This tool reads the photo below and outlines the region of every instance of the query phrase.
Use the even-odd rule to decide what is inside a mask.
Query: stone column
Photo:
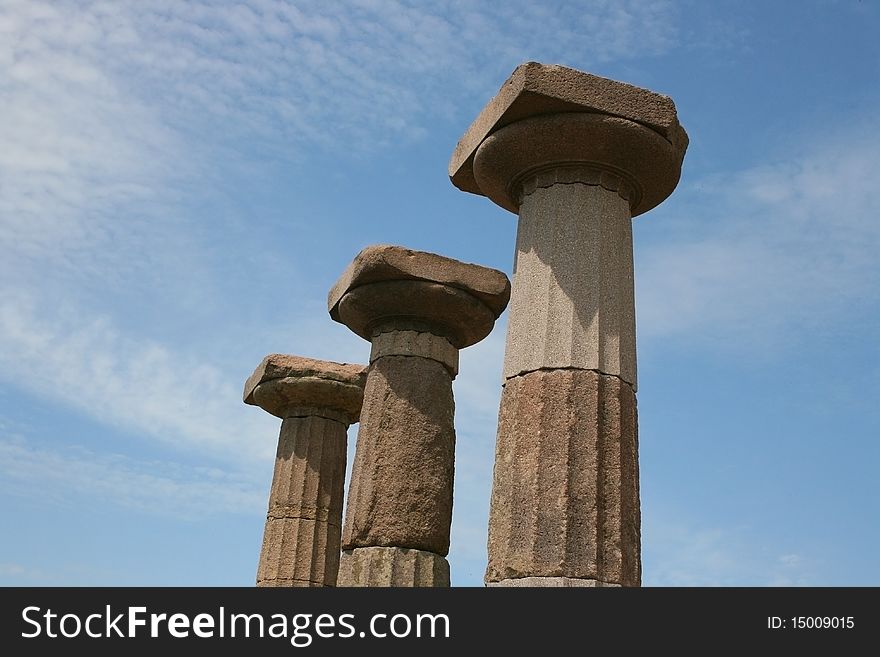
[[[631,218],[660,204],[677,185],[688,140],[669,97],[563,67],[528,63],[518,68],[459,141],[450,163],[451,182],[464,191],[483,195],[519,217],[489,526],[487,586],[639,586],[641,580],[639,491],[636,404],[636,362]]]
[[[507,304],[511,288],[507,277],[501,272],[435,255],[392,246],[373,246],[361,251],[331,291],[328,302],[331,317],[372,342],[372,346],[342,539],[339,586],[449,586],[448,554],[452,505],[455,434],[452,382],[458,371],[458,350],[484,339]]]
[[[358,420],[362,402],[366,371],[363,365],[350,365],[277,354],[266,357],[245,384],[244,402],[257,406],[282,419],[265,529],[257,576],[257,586],[295,587],[335,586],[338,572],[348,426]]]

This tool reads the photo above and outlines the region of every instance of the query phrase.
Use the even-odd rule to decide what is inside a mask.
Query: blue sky
[[[617,0],[561,3],[277,2],[0,0],[0,528],[0,584],[12,585],[251,585],[254,581],[279,421],[240,401],[242,382],[270,351],[364,363],[369,346],[326,315],[325,294],[357,250],[371,243],[396,243],[511,271],[516,219],[485,199],[461,193],[448,182],[446,167],[456,140],[517,64],[529,60],[567,65],[672,95],[691,140],[678,190],[662,206],[635,220],[644,585],[880,585],[880,498],[876,477],[880,461],[880,263],[880,5],[874,1],[681,2]],[[489,339],[463,352],[456,392],[458,437],[451,561],[454,585],[481,585],[505,323],[504,316]]]

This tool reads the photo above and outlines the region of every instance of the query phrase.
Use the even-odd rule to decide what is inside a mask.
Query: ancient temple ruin
[[[641,576],[632,218],[657,206],[677,187],[688,140],[671,99],[657,93],[560,66],[527,63],[518,67],[459,140],[448,167],[451,181],[460,190],[483,196],[519,217],[512,285],[503,272],[397,246],[372,246],[358,254],[328,295],[329,316],[371,343],[368,367],[269,355],[246,383],[245,400],[283,419],[257,581],[262,586],[449,586],[449,534],[452,510],[455,433],[452,382],[458,371],[458,351],[484,339],[510,302],[489,523],[487,586],[640,586]],[[344,523],[341,518],[347,425],[360,421]]]

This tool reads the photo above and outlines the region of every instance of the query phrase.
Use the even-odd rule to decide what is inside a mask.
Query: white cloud
[[[61,261],[72,275],[89,271],[96,256],[118,268],[135,245],[147,248],[152,222],[174,211],[174,196],[189,185],[217,186],[217,164],[243,166],[247,152],[259,151],[262,158],[295,159],[300,148],[318,145],[349,153],[423,134],[437,117],[449,116],[472,99],[482,103],[514,65],[527,58],[601,60],[662,51],[671,46],[674,28],[668,3],[600,2],[544,8],[532,3],[426,5],[407,2],[327,2],[298,5],[272,0],[233,4],[193,0],[125,1],[7,0],[0,9],[0,220],[0,249],[19,260]],[[181,231],[167,216],[160,226],[164,233]]]
[[[42,569],[28,566],[15,562],[4,562],[0,564],[0,583],[4,586],[21,586],[58,585],[58,578]]]
[[[129,326],[118,308],[142,294],[170,318],[216,303],[223,274],[206,254],[205,227],[214,218],[197,216],[187,208],[226,187],[218,167],[247,167],[253,157],[295,159],[302,149],[322,147],[350,152],[420,135],[439,117],[449,117],[462,107],[463,120],[470,120],[471,101],[481,104],[513,66],[526,58],[604,60],[670,48],[675,31],[669,3],[597,2],[561,7],[554,13],[528,3],[488,4],[456,3],[435,7],[413,2],[292,3],[263,0],[236,4],[191,0],[130,1],[8,0],[0,6],[0,196],[0,293],[3,297],[1,342],[6,382],[72,405],[106,421],[163,436],[189,435],[196,442],[230,443],[216,428],[241,425],[228,420],[237,400],[223,373],[160,343],[169,340],[158,325]],[[32,373],[33,359],[42,360],[53,375],[43,378]],[[191,392],[181,378],[204,377],[202,392]]]
[[[38,309],[32,299],[20,293],[0,300],[0,381],[69,406],[102,422],[149,436],[171,447],[201,452],[206,459],[221,458],[238,463],[254,462],[273,453],[279,423],[269,415],[242,405],[240,387],[249,371],[232,378],[217,364],[198,360],[198,354],[181,354],[155,342],[135,339],[120,333],[107,318],[84,318],[60,308]]]
[[[783,565],[793,567],[798,565],[801,561],[800,557],[796,554],[787,554],[783,555],[779,558],[779,562]]]
[[[114,56],[100,45],[108,26],[101,26],[85,12],[79,16],[73,6],[60,3],[12,2],[0,10],[0,141],[4,145],[0,152],[0,250],[5,255],[3,272],[10,275],[25,261],[45,267],[50,261],[85,269],[96,256],[112,260],[113,247],[123,235],[137,238],[142,229],[133,218],[121,223],[116,215],[124,207],[156,200],[156,192],[163,184],[167,159],[180,149],[173,132],[163,125],[152,108],[127,94],[107,68],[106,58]]]
[[[248,514],[257,516],[265,509],[269,482],[255,482],[253,478],[214,468],[185,466],[169,461],[141,461],[116,453],[103,451],[99,453],[74,445],[54,445],[50,447],[36,447],[19,437],[0,437],[0,488],[7,494],[38,498],[42,504],[74,508],[85,497],[93,504],[97,498],[102,504],[115,505],[157,515],[188,519],[201,519],[210,514]]]
[[[643,586],[815,586],[816,580],[812,565],[813,560],[801,554],[789,553],[774,555],[764,541],[755,539],[747,529],[735,527],[702,526],[665,512],[662,516],[654,513],[643,516]]]
[[[46,282],[51,271],[107,289],[124,276],[129,290],[158,269],[182,286],[199,276],[203,246],[185,203],[222,188],[217,166],[246,167],[256,150],[266,159],[296,160],[308,148],[360,153],[403,139],[419,139],[439,118],[468,122],[515,64],[528,59],[585,65],[670,50],[678,37],[670,3],[613,1],[556,5],[552,12],[537,2],[488,3],[324,2],[299,5],[265,0],[234,4],[183,0],[83,2],[60,0],[6,0],[0,12],[0,279],[0,380],[104,422],[225,463],[266,462],[274,448],[278,420],[240,403],[242,373],[231,370],[228,355],[206,360],[206,351],[171,347],[107,313],[95,314],[78,289],[65,306],[45,305],[55,299]],[[826,316],[838,305],[869,294],[877,273],[879,143],[868,129],[816,146],[807,154],[703,184],[691,222],[699,236],[637,250],[640,337],[694,336],[702,329],[753,331],[811,316]],[[36,490],[40,482],[154,513],[195,513],[209,499],[234,512],[263,513],[268,482],[253,483],[247,474],[133,460],[115,443],[98,452],[71,445],[47,450],[7,437],[0,444],[4,487],[20,495]],[[459,435],[453,548],[457,559],[478,565],[484,551],[504,330],[500,325],[490,339],[462,354],[462,372],[456,385]],[[720,530],[671,529],[658,539],[657,570],[645,573],[648,584],[804,581],[796,571],[804,557],[763,560],[751,573]],[[358,339],[317,329],[304,319],[294,350],[332,359],[364,360],[366,353]],[[0,575],[21,575],[14,564],[0,568]],[[264,352],[287,350],[268,343]]]
[[[815,585],[816,580],[810,560],[804,558],[798,554],[783,554],[776,561],[775,566],[771,570],[768,585],[782,587]]]
[[[15,577],[20,576],[26,573],[27,569],[19,564],[13,563],[0,563],[0,577]]]
[[[778,342],[780,332],[796,326],[809,327],[852,317],[877,306],[876,281],[880,275],[880,263],[875,256],[880,246],[880,199],[874,191],[880,187],[880,143],[875,120],[865,120],[811,143],[801,154],[741,172],[703,179],[679,191],[687,197],[680,205],[685,216],[669,223],[675,234],[662,243],[636,247],[639,327],[641,337],[685,336],[697,343],[702,339],[734,345],[741,341],[751,347],[768,335]]]

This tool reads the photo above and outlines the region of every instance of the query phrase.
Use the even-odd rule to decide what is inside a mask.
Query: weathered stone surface
[[[257,579],[257,586],[279,586],[296,585],[335,586],[339,557],[347,441],[346,424],[321,417],[296,417],[284,420],[280,433]]]
[[[285,519],[269,519],[266,524],[257,575],[257,587],[309,586],[335,586],[339,563],[339,526],[325,522],[295,518]]]
[[[373,245],[365,248],[358,254],[333,287],[328,296],[328,308],[332,318],[338,320],[336,308],[342,298],[353,289],[371,283],[394,281],[414,280],[440,284],[466,292],[482,302],[497,318],[507,305],[510,292],[510,284],[504,272],[426,252],[417,251],[394,245]]]
[[[449,565],[445,558],[431,552],[393,547],[365,547],[343,552],[340,563],[338,586],[343,587],[446,587],[450,586]]]
[[[363,365],[340,363],[284,354],[268,354],[245,383],[244,398],[245,403],[252,403],[247,400],[257,385],[272,380],[293,377],[320,378],[348,384],[363,386],[366,375],[366,369]]]
[[[362,365],[345,364],[280,354],[267,355],[246,382],[243,397],[245,403],[259,406],[268,412],[283,419],[294,413],[301,415],[312,414],[322,414],[325,409],[329,409],[334,419],[340,413],[349,424],[357,421],[362,401],[362,396],[366,375],[366,368]]]
[[[627,198],[634,217],[653,208],[670,195],[678,183],[681,172],[681,155],[656,132],[630,120],[598,114],[566,113],[534,117],[511,124],[486,137],[474,156],[473,172],[481,194],[507,210],[517,213],[522,186],[528,178],[551,168],[564,173],[567,167],[591,168],[593,173],[581,181],[607,186]]]
[[[343,549],[377,546],[412,548],[447,555],[452,508],[455,434],[453,416],[452,377],[443,365],[431,359],[402,356],[384,356],[372,362],[368,375],[343,532]]]
[[[617,376],[636,386],[636,362],[632,230],[628,204],[615,193],[601,186],[576,183],[559,183],[546,187],[535,187],[521,204],[504,365],[505,378],[541,369],[564,368],[592,369]]]
[[[492,330],[496,317],[490,309],[474,296],[457,288],[446,285],[422,281],[403,280],[372,283],[357,287],[344,295],[337,305],[334,318],[347,326],[355,333],[368,340],[380,333],[395,330],[413,330],[419,332],[428,332],[444,337],[457,348],[463,348],[482,340]]]
[[[618,117],[641,125],[657,134],[669,143],[680,166],[688,141],[687,134],[679,124],[674,102],[668,97],[648,90],[561,66],[528,62],[517,67],[492,100],[487,104],[461,138],[454,151],[449,166],[449,174],[453,184],[461,190],[477,194],[485,194],[473,176],[474,155],[486,138],[505,126],[532,117],[571,112],[588,113]]]
[[[439,362],[445,366],[453,378],[457,375],[459,362],[459,350],[452,345],[447,339],[430,333],[413,331],[398,331],[394,330],[375,335],[372,340],[370,363],[382,357],[394,355],[405,356],[416,356],[430,359]]]
[[[551,588],[566,587],[620,587],[619,584],[606,583],[593,579],[582,579],[563,577],[522,577],[524,578],[507,579],[497,582],[488,582],[487,587],[524,587],[528,588],[535,587]]]
[[[585,370],[537,371],[507,380],[501,400],[489,529],[489,561],[485,581],[493,582],[526,577],[564,577],[631,586],[640,585],[640,523],[636,403],[634,390],[619,378]]]
[[[339,422],[319,417],[288,418],[282,422],[269,501],[268,517],[273,519],[292,518],[302,518],[322,521],[341,526],[341,520],[347,448],[347,427]]]
[[[505,366],[506,382],[501,405],[490,522],[488,582],[536,578],[564,578],[636,586],[640,580],[640,531],[635,396],[636,377],[631,218],[660,204],[677,186],[688,141],[671,100],[658,94],[562,67],[528,63],[518,68],[461,139],[450,162],[449,174],[457,188],[484,196],[520,217]]]
[[[510,284],[504,273],[428,253],[390,246],[376,246],[361,251],[328,295],[328,307],[332,318],[373,343],[343,532],[343,549],[352,551],[352,568],[361,569],[350,576],[361,585],[390,585],[385,562],[371,558],[355,559],[360,549],[379,550],[374,554],[397,555],[411,549],[431,553],[432,569],[442,562],[445,582],[448,586],[448,565],[442,557],[448,553],[451,521],[455,439],[452,381],[458,370],[458,350],[485,338],[509,300]],[[399,585],[415,586],[413,578],[404,578]]]

